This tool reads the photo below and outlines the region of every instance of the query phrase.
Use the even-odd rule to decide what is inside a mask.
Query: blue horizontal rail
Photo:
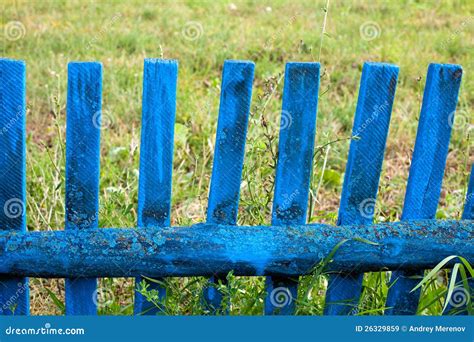
[[[263,275],[288,277],[307,274],[324,259],[328,257],[337,245],[342,243],[327,266],[328,270],[345,272],[352,271],[360,272],[398,269],[405,270],[431,268],[444,258],[451,255],[461,255],[470,260],[474,260],[474,222],[470,220],[450,221],[422,220],[368,225],[334,226],[323,224],[273,226],[246,226],[199,224],[187,227],[146,227],[138,229],[110,228],[99,229],[34,232],[26,233],[11,231],[0,231],[0,275],[50,277],[74,277],[79,274],[83,277],[128,277],[146,274],[152,277],[224,275],[231,271],[236,275],[248,276]]]

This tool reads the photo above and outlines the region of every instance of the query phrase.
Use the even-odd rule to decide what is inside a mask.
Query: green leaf
[[[110,150],[109,155],[110,160],[113,161],[124,160],[129,157],[129,152],[126,147],[121,146],[120,147],[116,147]]]
[[[147,277],[142,275],[141,277],[149,281],[150,282],[158,284],[163,287],[165,287],[168,285],[165,282],[155,279]]]
[[[57,298],[56,294],[47,288],[45,288],[49,296],[52,300],[56,307],[60,310],[61,314],[65,314],[65,307],[64,303]]]
[[[461,264],[460,263],[456,263],[453,268],[451,275],[451,277],[450,282],[448,287],[448,291],[443,309],[442,308],[442,312],[444,312],[448,305],[451,299],[452,294],[454,290],[456,283],[457,276],[458,270]]]
[[[329,263],[333,258],[333,257],[337,251],[342,245],[348,241],[350,241],[347,239],[343,239],[345,240],[342,240],[338,243],[335,246],[328,255],[323,259],[322,264],[323,267]]]
[[[364,238],[358,237],[354,238],[352,240],[368,244],[370,245],[379,246],[380,244],[369,240]]]
[[[472,290],[470,286],[468,278],[469,278],[466,273],[465,268],[462,264],[459,270],[461,277],[462,283],[465,290],[468,295],[466,306],[467,311],[468,315],[473,315],[473,311],[471,293]]]
[[[189,128],[183,124],[177,123],[175,125],[175,131],[174,136],[175,134],[175,140],[176,144],[182,146],[186,145],[187,138],[189,130]]]
[[[450,261],[459,257],[456,255],[451,255],[453,256],[449,256],[444,259],[424,277],[420,283],[409,292],[412,292],[419,288],[430,279],[435,276],[438,272],[440,270]]]
[[[331,186],[335,187],[340,185],[341,183],[341,174],[338,172],[333,170],[327,169],[324,172],[323,179],[325,183]]]
[[[459,258],[464,265],[467,269],[469,271],[470,277],[474,277],[474,270],[472,266],[471,265],[468,260],[463,257],[459,256]]]

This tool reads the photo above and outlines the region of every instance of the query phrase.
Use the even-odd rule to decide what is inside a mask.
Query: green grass
[[[217,118],[221,69],[225,59],[249,59],[257,62],[238,224],[267,224],[270,220],[279,110],[281,105],[282,75],[286,61],[320,61],[323,67],[319,104],[316,143],[317,147],[313,173],[310,220],[335,223],[362,65],[367,60],[395,63],[401,67],[376,210],[376,221],[398,220],[400,216],[427,68],[429,62],[458,63],[464,67],[456,125],[453,131],[438,215],[439,218],[460,218],[471,160],[470,115],[474,100],[472,42],[474,6],[469,0],[438,2],[413,1],[393,2],[367,2],[331,1],[322,44],[321,33],[325,12],[326,1],[272,1],[271,5],[258,2],[212,2],[110,3],[4,1],[0,20],[3,56],[27,61],[28,194],[28,229],[33,230],[62,229],[64,220],[64,147],[67,62],[74,60],[99,60],[104,64],[103,107],[111,125],[102,132],[100,211],[100,226],[133,226],[136,221],[137,186],[143,59],[148,56],[179,59],[178,99],[174,165],[172,225],[183,225],[204,221]],[[263,278],[229,277],[229,287],[220,286],[231,299],[231,314],[262,314],[264,294]],[[170,293],[166,301],[169,314],[204,314],[199,295],[206,281],[200,278],[165,280]],[[103,279],[101,283],[100,312],[104,314],[132,314],[134,282],[130,279]],[[37,314],[57,314],[63,311],[64,285],[62,280],[32,279],[32,313]],[[326,281],[323,274],[303,277],[297,314],[322,314]],[[388,290],[386,273],[366,274],[359,314],[380,314]],[[440,314],[447,283],[446,271],[439,271],[436,279],[424,285],[420,314]],[[18,20],[25,29],[15,41],[2,30]],[[361,29],[375,27],[375,36],[361,36]]]

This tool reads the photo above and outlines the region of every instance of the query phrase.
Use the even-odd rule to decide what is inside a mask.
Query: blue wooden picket
[[[455,308],[457,313],[463,315],[468,315],[467,305],[471,305],[472,309],[473,304],[474,278],[470,273],[468,276],[468,283],[470,290],[467,294],[465,291],[458,301],[452,299],[449,303],[444,313],[450,313],[451,309]],[[465,202],[463,213],[461,219],[466,220],[474,220],[474,165],[471,170]],[[462,279],[458,276],[456,283],[460,284]],[[468,298],[464,297],[466,296],[471,296]]]
[[[401,220],[434,219],[436,214],[448,151],[453,117],[452,116],[456,108],[462,73],[461,67],[456,65],[430,64],[428,71],[416,140],[410,170],[402,216]],[[417,310],[421,289],[411,292],[421,279],[423,275],[423,269],[406,272],[393,271],[387,301],[386,315],[414,315]]]
[[[462,218],[464,220],[474,220],[474,166],[472,166],[471,169],[469,181],[468,188],[466,195],[465,203],[463,211]]]
[[[207,213],[207,223],[235,225],[237,221],[238,208],[240,193],[241,178],[244,158],[246,137],[252,92],[252,85],[254,74],[254,63],[247,61],[225,61],[222,73],[220,103],[212,174],[210,186]],[[217,290],[216,285],[219,280],[225,284],[225,277],[219,278],[214,276],[209,279],[210,284],[204,290],[204,300],[207,310],[215,314],[222,306],[223,295]]]
[[[276,169],[274,197],[272,212],[272,225],[305,224],[307,217],[308,197],[314,149],[317,109],[319,87],[320,67],[319,63],[286,63],[278,152],[278,157]],[[294,313],[297,297],[297,286],[298,278],[276,277],[266,277],[265,315],[287,315]]]
[[[100,142],[102,87],[102,64],[94,62],[71,62],[68,66],[66,145],[66,209],[65,226],[66,230],[89,229],[98,228],[99,206]],[[66,279],[65,285],[66,299],[66,315],[97,315],[97,278],[80,278],[82,274],[77,274],[78,278]]]
[[[453,292],[451,298],[448,302],[443,314],[446,315],[454,314],[459,315],[468,315],[467,305],[472,305],[474,286],[474,278],[469,273],[467,281],[470,289],[470,292],[463,287],[461,275],[456,276],[456,285],[460,289],[454,290],[459,292]],[[466,195],[465,203],[461,219],[466,220],[474,220],[474,166],[472,166],[469,179],[468,188]]]
[[[163,227],[170,226],[171,196],[173,157],[174,128],[176,107],[176,94],[178,71],[178,62],[171,60],[146,59],[144,63],[142,117],[138,203],[138,227]],[[136,290],[134,310],[135,314],[155,315],[162,310],[148,301]],[[153,282],[136,277],[136,287],[143,280],[147,283],[149,290],[155,289],[162,300],[166,294],[166,289]]]
[[[6,59],[0,59],[0,182],[0,230],[26,231],[26,138],[25,122],[26,110],[26,66],[24,62]],[[0,315],[27,315],[29,311],[29,294],[28,279],[21,277],[12,277],[0,275]]]
[[[206,308],[212,315],[229,306],[215,286],[218,281],[224,282],[228,272],[243,276],[266,276],[265,315],[293,314],[296,310],[298,277],[308,273],[342,241],[347,242],[338,249],[327,269],[331,272],[324,311],[328,315],[357,313],[363,273],[385,269],[393,271],[387,302],[386,314],[416,314],[420,291],[409,293],[418,282],[423,269],[433,268],[443,258],[455,254],[474,260],[474,175],[472,171],[463,214],[461,221],[434,220],[446,162],[453,118],[463,71],[458,65],[431,64],[429,68],[401,222],[372,224],[379,180],[398,76],[398,66],[381,63],[364,63],[337,225],[306,224],[309,186],[314,148],[320,67],[319,63],[290,63],[286,64],[271,226],[236,226],[243,164],[255,65],[247,61],[226,61],[223,68],[220,104],[206,222],[188,227],[171,227],[171,186],[178,63],[170,60],[146,59],[144,65],[142,122],[137,229],[98,228],[100,145],[102,86],[102,65],[95,62],[71,62],[68,67],[66,154],[66,219],[64,231],[26,232],[25,131],[25,62],[0,58],[0,203],[4,207],[0,212],[0,315],[29,314],[28,276],[66,278],[66,315],[95,315],[97,311],[97,277],[136,277],[137,285],[146,276],[159,279],[174,276],[203,276],[211,278],[203,296]],[[136,292],[134,313],[148,315],[162,313],[165,307],[156,307]],[[164,299],[167,291],[155,283],[144,281]],[[446,312],[463,310],[449,305]],[[356,238],[365,238],[375,243],[363,243]]]
[[[365,63],[362,72],[358,101],[355,115],[349,152],[341,198],[338,221],[337,225],[360,224],[370,224],[373,220],[379,181],[390,120],[398,76],[398,67],[389,64],[377,63]],[[353,273],[332,275],[329,279],[324,314],[329,315],[352,314],[356,313],[363,280],[363,274]]]

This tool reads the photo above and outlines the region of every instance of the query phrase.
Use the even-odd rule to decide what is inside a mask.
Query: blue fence
[[[350,314],[360,298],[363,272],[393,270],[388,297],[386,315],[416,314],[420,291],[412,291],[419,280],[414,277],[433,267],[445,257],[457,254],[473,261],[474,177],[472,173],[462,221],[434,221],[441,187],[462,74],[461,66],[432,63],[429,67],[401,222],[372,224],[373,214],[398,76],[398,66],[381,63],[364,63],[337,225],[307,224],[308,198],[314,148],[320,69],[319,63],[290,63],[286,66],[271,226],[236,226],[241,179],[255,65],[246,61],[226,61],[223,70],[218,123],[206,223],[185,227],[170,227],[172,163],[178,65],[176,61],[146,59],[144,66],[143,103],[137,229],[98,228],[102,65],[94,62],[72,62],[68,68],[66,159],[66,219],[64,231],[26,232],[25,113],[25,62],[0,59],[0,124],[3,128],[0,137],[0,203],[4,210],[0,210],[0,303],[10,303],[1,314],[27,315],[29,311],[28,277],[66,277],[66,315],[93,315],[97,313],[94,297],[98,277],[153,277],[208,276],[210,282],[225,281],[227,272],[245,276],[266,275],[265,314],[294,314],[296,301],[276,302],[272,296],[279,291],[291,298],[297,298],[298,276],[309,273],[324,260],[332,259],[325,267],[331,272],[326,298],[325,315]],[[204,303],[212,311],[221,308],[223,297],[211,284],[203,293]],[[156,314],[161,310],[136,293],[135,314]],[[163,297],[167,292],[155,283],[149,283]]]

